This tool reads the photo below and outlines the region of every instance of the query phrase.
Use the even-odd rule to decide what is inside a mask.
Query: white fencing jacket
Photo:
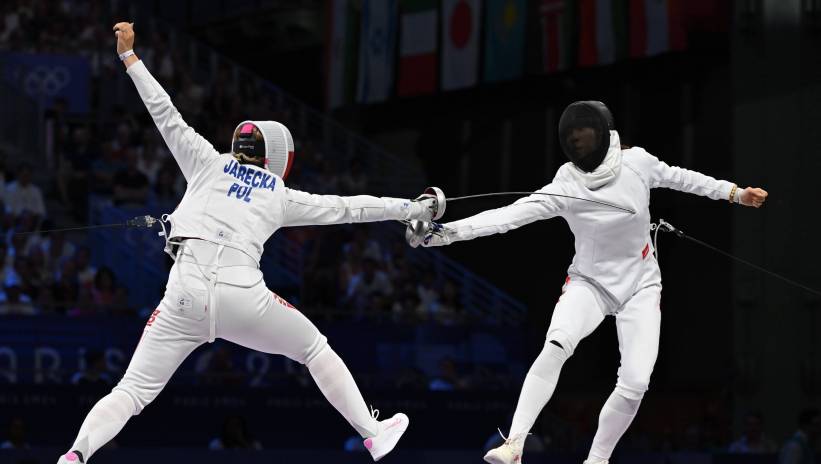
[[[237,163],[232,154],[219,154],[211,144],[187,125],[167,94],[146,68],[141,60],[127,67],[127,72],[133,81],[143,101],[180,168],[187,182],[187,189],[178,207],[169,217],[171,224],[170,238],[198,238],[240,250],[252,257],[258,264],[263,251],[264,242],[280,227],[394,220],[421,219],[425,210],[420,203],[408,200],[360,195],[347,197],[311,194],[287,188],[282,179],[263,168]]]
[[[661,187],[697,194],[718,200],[728,200],[733,184],[682,168],[668,165],[639,147],[621,150],[618,133],[611,130],[611,144],[606,159],[614,158],[615,176],[602,186],[591,191],[586,184],[602,183],[594,175],[591,182],[584,182],[585,175],[569,162],[560,167],[552,182],[538,191],[598,200],[633,209],[635,214],[584,201],[541,195],[532,195],[521,199],[508,206],[486,211],[465,219],[444,224],[444,237],[432,236],[429,246],[445,245],[453,242],[506,232],[538,220],[561,216],[567,221],[575,238],[575,255],[568,272],[596,282],[623,303],[637,291],[650,283],[644,281],[649,276],[658,276],[658,265],[654,257],[650,234],[649,189]]]

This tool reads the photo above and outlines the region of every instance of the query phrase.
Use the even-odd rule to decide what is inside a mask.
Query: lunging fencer
[[[294,159],[293,137],[285,126],[275,121],[246,121],[239,124],[233,134],[232,153],[222,154],[184,122],[170,98],[133,52],[134,32],[131,23],[119,23],[114,26],[118,52],[138,92],[187,181],[187,189],[177,209],[168,217],[171,227],[165,238],[175,259],[161,304],[149,319],[124,376],[113,391],[96,403],[85,419],[69,452],[59,458],[58,464],[85,462],[101,447],[117,435],[132,415],[139,414],[160,392],[183,360],[197,347],[218,337],[264,353],[279,354],[306,365],[321,392],[364,439],[364,445],[376,461],[392,450],[408,426],[409,420],[402,412],[379,422],[377,411],[370,412],[349,370],[311,321],[283,299],[267,289],[258,265],[265,241],[280,227],[412,219],[431,221],[445,207],[443,195],[424,194],[415,200],[361,196],[314,195],[287,188],[284,181]]]
[[[559,301],[555,306],[544,347],[526,375],[508,435],[503,445],[488,452],[484,461],[495,464],[520,464],[524,442],[537,417],[553,394],[563,364],[571,356],[581,340],[587,336],[609,315],[615,316],[621,359],[616,386],[600,412],[598,428],[585,464],[606,464],[617,443],[630,424],[648,387],[658,350],[660,327],[661,276],[650,234],[650,189],[668,188],[758,208],[763,204],[768,194],[760,188],[739,188],[734,184],[665,163],[641,148],[622,146],[609,109],[599,101],[580,101],[567,106],[559,120],[559,137],[561,148],[570,161],[559,168],[552,182],[533,194],[502,208],[489,210],[465,219],[447,223],[417,223],[410,226],[406,235],[411,245],[440,246],[512,230],[535,221],[560,216],[567,221],[575,238],[575,253]],[[633,212],[610,208],[580,198],[620,205]],[[577,199],[549,195],[571,196]]]

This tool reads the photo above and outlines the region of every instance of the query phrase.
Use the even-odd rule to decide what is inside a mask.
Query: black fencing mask
[[[597,101],[578,101],[569,105],[562,114],[559,123],[559,138],[561,147],[566,156],[580,169],[586,172],[592,172],[600,165],[608,151],[610,143],[610,130],[615,129],[612,115],[604,103]]]

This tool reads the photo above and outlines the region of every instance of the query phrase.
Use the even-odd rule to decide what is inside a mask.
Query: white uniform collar
[[[593,172],[587,172],[583,171],[571,163],[570,170],[574,177],[585,184],[586,187],[591,190],[596,190],[606,185],[618,176],[621,168],[622,154],[621,146],[618,131],[610,130],[610,145],[607,153],[601,164]]]

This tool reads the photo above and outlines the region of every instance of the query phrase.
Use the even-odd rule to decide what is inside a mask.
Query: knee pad
[[[329,346],[327,342],[327,337],[319,333],[312,345],[305,351],[304,355],[304,359],[294,359],[302,364],[307,365],[321,353],[325,349]]]

